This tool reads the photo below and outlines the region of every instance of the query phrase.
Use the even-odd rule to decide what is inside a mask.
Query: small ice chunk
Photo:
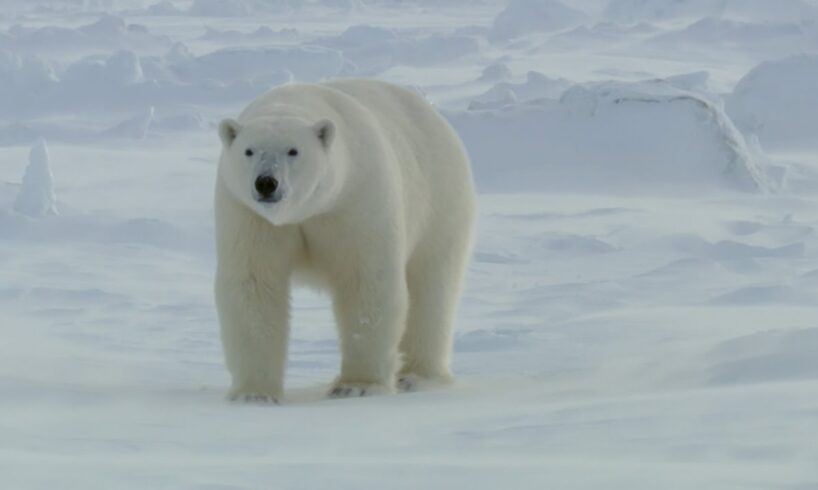
[[[14,210],[18,213],[33,217],[58,214],[54,189],[53,177],[50,167],[47,145],[44,139],[40,138],[31,148],[29,156],[29,163],[24,174],[20,192],[14,204]]]

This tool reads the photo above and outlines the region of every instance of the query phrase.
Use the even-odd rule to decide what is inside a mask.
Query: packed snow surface
[[[3,488],[307,489],[312,488],[639,489],[818,489],[818,78],[818,1],[814,0],[405,0],[4,0],[0,15],[0,477]],[[214,270],[212,195],[220,144],[214,128],[222,117],[234,117],[251,98],[280,83],[358,76],[379,78],[412,87],[434,103],[460,133],[474,163],[480,212],[474,255],[457,319],[454,366],[458,381],[451,389],[348,400],[323,399],[340,362],[328,297],[296,291],[286,399],[281,406],[230,405],[212,294]]]

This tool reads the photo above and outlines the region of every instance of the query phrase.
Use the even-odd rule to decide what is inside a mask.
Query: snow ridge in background
[[[56,26],[34,27],[27,27],[17,24],[13,25],[5,32],[0,32],[0,51],[11,51],[17,53],[43,53],[69,55],[76,50],[81,50],[86,53],[97,53],[108,52],[112,49],[123,49],[157,53],[168,49],[172,43],[169,37],[151,34],[144,25],[127,23],[124,19],[116,15],[104,14],[95,21],[76,28],[68,28]]]
[[[482,191],[535,191],[539,189],[558,190],[657,193],[700,192],[709,187],[724,187],[747,192],[770,190],[770,185],[758,159],[723,110],[703,97],[662,80],[627,84],[616,82],[576,85],[567,90],[557,99],[542,98],[520,103],[513,96],[510,104],[499,110],[479,110],[451,116],[452,122],[471,146],[478,186]],[[513,172],[509,171],[508,162],[513,162]]]
[[[677,44],[684,59],[696,56],[692,49],[767,53],[777,55],[792,52],[793,47],[818,43],[818,29],[808,20],[815,5],[801,2],[778,9],[763,0],[753,0],[744,11],[731,2],[643,2],[632,0],[613,0],[599,10],[616,22],[652,21],[674,19],[688,23],[663,29],[644,23],[633,26],[595,20],[593,8],[576,9],[558,0],[540,1],[515,0],[496,10],[486,30],[469,25],[443,33],[356,23],[333,35],[304,35],[296,29],[255,24],[251,30],[216,29],[205,25],[203,34],[178,40],[143,23],[130,22],[115,13],[106,13],[91,22],[75,28],[10,26],[0,38],[0,82],[0,107],[8,118],[0,118],[0,144],[29,144],[41,134],[51,140],[88,141],[98,138],[146,138],[150,133],[211,127],[217,118],[207,107],[225,106],[248,100],[269,87],[292,81],[312,81],[341,76],[384,76],[403,67],[415,70],[438,69],[453,63],[466,65],[480,61],[481,46],[495,42],[515,43],[552,36],[532,51],[557,52],[575,44],[585,47],[630,38],[635,49],[651,53],[672,52]],[[816,118],[809,116],[811,105],[797,102],[808,96],[810,79],[784,95],[752,93],[761,89],[744,82],[736,86],[740,93],[726,95],[728,111],[722,111],[722,96],[707,85],[695,87],[696,95],[710,105],[711,133],[683,133],[674,139],[668,132],[646,140],[643,148],[628,139],[639,131],[622,134],[623,145],[607,144],[606,153],[587,154],[593,146],[574,143],[611,122],[606,115],[588,115],[582,128],[576,112],[561,96],[577,82],[540,71],[529,71],[524,82],[505,63],[493,64],[506,70],[494,82],[485,75],[478,80],[484,95],[473,94],[466,105],[472,111],[501,111],[503,120],[530,119],[537,110],[543,119],[530,124],[557,124],[551,137],[527,139],[520,134],[497,135],[498,140],[518,147],[519,182],[504,182],[505,173],[493,189],[567,188],[619,192],[629,187],[616,181],[638,167],[663,189],[726,187],[746,191],[771,189],[782,183],[780,168],[767,169],[763,147],[787,138],[795,143],[809,138]],[[187,15],[248,18],[274,11],[279,15],[305,15],[321,5],[237,0],[222,3],[203,0],[188,4],[164,2],[144,10],[157,17],[182,18]],[[482,148],[487,130],[476,130],[482,134],[465,143],[475,149],[479,181],[498,179],[491,151]],[[66,114],[84,115],[95,122],[66,126],[54,123]],[[710,153],[683,160],[676,147],[710,147]],[[447,111],[453,121],[471,121],[481,116],[491,123],[493,116]],[[616,109],[619,118],[638,119],[642,110],[630,105]],[[664,131],[674,131],[682,108],[661,110],[677,122],[664,125]],[[665,162],[665,170],[690,167],[682,178],[653,166],[656,159]],[[753,12],[764,15],[777,10],[775,23],[754,21]],[[789,97],[779,103],[745,101],[749,96],[760,101]],[[712,141],[698,145],[682,139],[697,137]],[[209,49],[192,51],[191,47],[203,42]],[[703,187],[694,182],[696,177],[709,180]],[[45,53],[61,53],[61,63]],[[560,109],[575,116],[560,119]],[[556,167],[557,175],[545,178]]]

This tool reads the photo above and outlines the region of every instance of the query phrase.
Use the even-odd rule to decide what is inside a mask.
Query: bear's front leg
[[[276,278],[263,281],[254,276],[230,277],[217,272],[216,287],[216,301],[221,327],[221,335],[227,368],[232,376],[232,386],[227,398],[235,401],[276,403],[282,398],[289,329],[289,278]]]
[[[359,271],[349,280],[335,288],[333,299],[336,320],[339,329],[342,357],[341,372],[328,393],[330,397],[341,398],[393,393],[395,389],[395,377],[399,362],[398,345],[405,325],[408,303],[408,295],[405,277],[400,267],[395,267],[390,270]]]

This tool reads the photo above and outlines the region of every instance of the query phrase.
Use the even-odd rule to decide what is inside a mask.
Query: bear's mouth
[[[276,194],[269,196],[264,197],[260,196],[256,196],[256,201],[260,203],[267,204],[273,204],[277,203],[281,201],[283,197],[281,194],[276,193]]]

